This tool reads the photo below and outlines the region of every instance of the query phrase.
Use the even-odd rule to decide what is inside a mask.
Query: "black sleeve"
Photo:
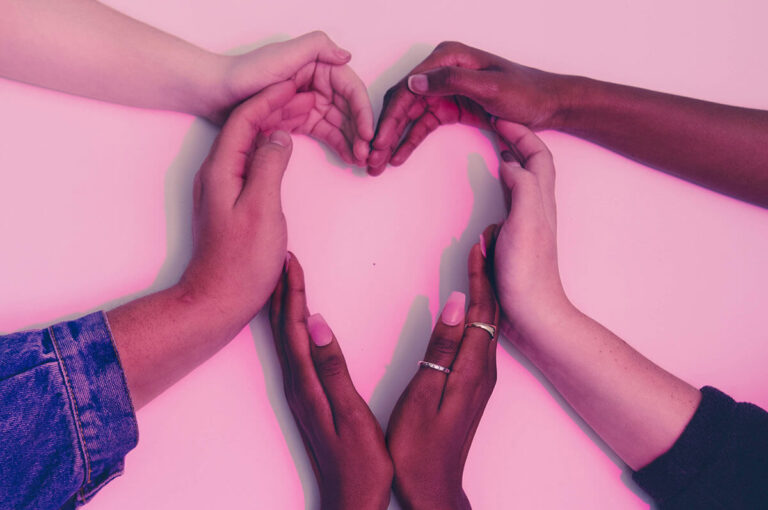
[[[657,502],[659,509],[768,509],[768,413],[753,404],[736,402],[728,396],[712,387],[704,387],[700,404],[690,422],[670,450],[633,474],[633,479]]]

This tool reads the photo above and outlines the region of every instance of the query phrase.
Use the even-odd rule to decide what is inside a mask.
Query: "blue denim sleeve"
[[[0,508],[16,510],[74,508],[86,502],[109,481],[122,474],[125,456],[138,442],[138,429],[127,386],[105,314],[98,312],[73,321],[61,323],[44,330],[16,333],[0,337],[0,470]]]

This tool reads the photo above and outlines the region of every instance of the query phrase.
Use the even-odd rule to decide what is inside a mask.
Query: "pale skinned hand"
[[[489,233],[496,237],[493,250],[495,282],[498,297],[504,318],[516,328],[544,320],[553,309],[568,302],[561,282],[558,268],[556,234],[555,169],[551,153],[538,136],[525,126],[505,121],[499,120],[493,122],[502,147],[499,172],[508,206],[508,216],[500,227],[495,226],[489,227]],[[509,332],[505,323],[505,334]]]
[[[382,430],[366,403],[357,392],[350,377],[340,346],[324,319],[318,314],[310,316],[307,308],[303,270],[295,256],[290,256],[272,298],[270,317],[274,340],[282,371],[286,397],[300,432],[319,485],[323,509],[358,509],[365,510],[386,509],[390,498],[392,478],[392,463],[387,451]]]
[[[391,416],[387,434],[388,447],[395,467],[394,491],[404,509],[470,509],[470,503],[462,487],[463,470],[473,438],[496,381],[496,341],[485,331],[475,327],[465,328],[465,324],[478,321],[496,326],[498,319],[498,311],[493,289],[487,274],[488,269],[480,245],[476,244],[472,249],[469,258],[469,308],[465,316],[463,294],[455,293],[449,299],[433,331],[424,359],[452,370],[450,375],[424,366],[420,368],[400,398]]]
[[[220,57],[218,69],[218,84],[207,117],[215,123],[221,123],[235,106],[273,84],[285,81],[293,81],[298,93],[307,95],[312,101],[312,108],[302,123],[291,127],[290,131],[311,136],[329,146],[347,163],[364,166],[373,134],[373,114],[365,85],[347,64],[351,57],[350,53],[336,45],[325,33],[317,31],[284,42],[269,44],[242,55]]]
[[[558,116],[565,107],[565,98],[560,85],[560,76],[514,63],[492,54],[457,42],[443,42],[421,63],[387,92],[368,162],[368,170],[371,175],[378,175],[384,171],[388,163],[397,166],[405,162],[418,145],[433,131],[442,125],[459,123],[489,129],[489,122],[495,117],[527,125],[533,129],[546,129],[556,127]]]
[[[215,304],[218,312],[237,319],[240,327],[244,326],[267,301],[278,280],[286,254],[287,237],[285,220],[281,204],[281,183],[292,149],[291,136],[284,131],[275,131],[276,127],[294,125],[307,115],[308,105],[297,101],[293,82],[280,83],[269,87],[237,108],[224,126],[196,177],[194,184],[194,253],[180,283],[190,298],[207,300]]]

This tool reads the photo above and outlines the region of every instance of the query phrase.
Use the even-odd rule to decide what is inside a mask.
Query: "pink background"
[[[0,234],[0,332],[28,328],[110,306],[171,284],[188,257],[191,178],[212,142],[213,128],[182,114],[134,110],[0,81]],[[531,66],[611,80],[743,106],[767,108],[768,72],[763,58],[768,36],[761,24],[768,14],[765,2],[570,1],[504,2],[391,1],[375,4],[334,0],[293,2],[110,0],[107,4],[211,50],[231,52],[321,28],[353,53],[352,65],[369,87],[377,113],[384,91],[443,39],[459,40]],[[768,407],[766,320],[768,213],[642,167],[585,142],[556,133],[544,133],[557,161],[561,273],[569,294],[578,305],[664,367],[696,385],[712,384],[737,397]],[[465,259],[483,226],[501,218],[503,212],[494,153],[486,136],[463,127],[448,127],[431,136],[407,164],[374,180],[342,167],[316,141],[298,138],[283,191],[292,249],[306,266],[311,310],[323,312],[342,343],[356,385],[383,423],[420,358],[434,317],[452,289],[466,290]],[[318,502],[313,476],[283,396],[267,323],[260,315],[228,347],[139,413],[141,443],[127,458],[127,472],[101,492],[89,509],[315,508]],[[478,432],[466,469],[465,487],[475,508],[645,509],[648,505],[622,473],[623,466],[519,356],[501,343],[498,384]],[[311,201],[306,191],[321,190]]]

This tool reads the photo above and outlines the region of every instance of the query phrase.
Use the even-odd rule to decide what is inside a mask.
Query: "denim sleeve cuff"
[[[84,483],[76,495],[76,502],[84,503],[91,499],[96,492],[112,479],[123,473],[124,457],[138,443],[138,428],[133,407],[124,374],[105,313],[97,312],[73,321],[56,324],[48,329],[60,363],[70,401],[85,469]]]
[[[633,474],[634,481],[650,495],[658,504],[675,497],[693,483],[697,478],[718,456],[728,438],[732,417],[736,404],[732,398],[712,387],[701,388],[702,397],[699,406],[679,438],[667,452]]]

